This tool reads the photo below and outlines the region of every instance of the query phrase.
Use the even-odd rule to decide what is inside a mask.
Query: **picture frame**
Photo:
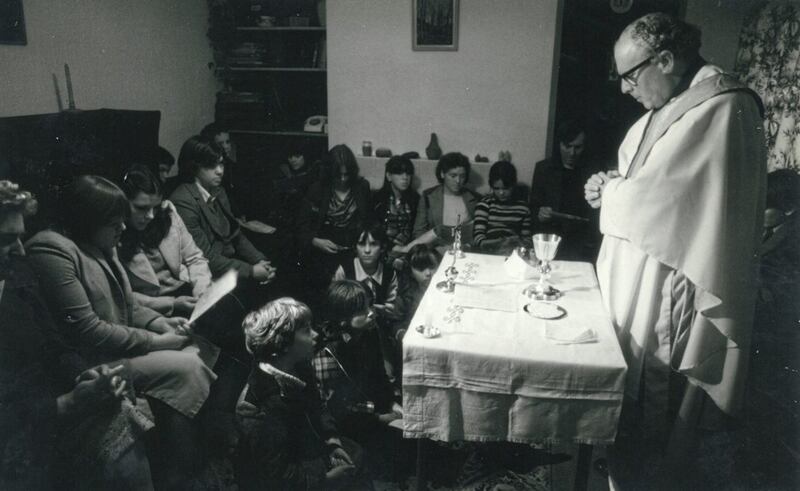
[[[458,26],[459,0],[412,0],[412,50],[417,51],[458,51]]]
[[[22,0],[0,0],[0,44],[21,45],[27,45],[27,41],[22,4]]]

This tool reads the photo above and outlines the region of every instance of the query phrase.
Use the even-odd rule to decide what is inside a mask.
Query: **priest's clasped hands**
[[[622,177],[617,170],[611,170],[607,172],[600,172],[593,175],[588,179],[584,187],[585,199],[592,208],[596,209],[601,206],[602,198],[602,194],[606,185],[613,179]]]

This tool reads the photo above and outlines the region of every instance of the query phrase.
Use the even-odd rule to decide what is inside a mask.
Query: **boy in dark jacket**
[[[253,355],[254,365],[237,409],[244,435],[237,472],[242,489],[303,490],[323,487],[329,489],[354,489],[360,449],[354,442],[339,438],[335,423],[320,399],[310,364],[317,335],[312,326],[312,314],[306,305],[287,296],[270,302],[260,309],[249,314],[243,323],[248,351]]]
[[[354,439],[365,448],[368,467],[380,473],[382,468],[391,468],[395,478],[402,478],[401,473],[407,471],[413,455],[413,446],[406,445],[402,439],[401,429],[402,408],[394,399],[394,390],[385,370],[377,333],[372,294],[362,283],[352,280],[340,280],[332,283],[327,291],[324,305],[325,319],[321,327],[323,338],[313,362],[321,394],[331,411],[342,434]]]

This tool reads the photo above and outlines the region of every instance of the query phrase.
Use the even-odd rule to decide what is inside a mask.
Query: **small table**
[[[536,280],[512,280],[504,270],[504,257],[469,253],[454,264],[459,271],[454,294],[436,290],[435,284],[444,279],[444,271],[451,263],[453,257],[447,254],[426,292],[403,340],[403,379],[404,437],[445,441],[506,441],[522,443],[576,443],[580,445],[579,457],[590,458],[591,445],[613,444],[622,405],[626,365],[613,328],[603,307],[593,266],[588,263],[554,261],[550,282],[564,293],[555,303],[567,311],[566,317],[556,320],[544,320],[532,317],[522,309],[530,300],[522,294],[523,288]],[[502,292],[505,300],[517,301],[514,312],[460,307],[459,289],[464,281],[472,287],[480,286]],[[544,337],[549,322],[578,329],[593,328],[597,338],[596,342],[581,344],[558,344]],[[428,320],[442,332],[439,337],[427,338],[415,329]],[[584,472],[588,473],[588,462],[583,462]]]

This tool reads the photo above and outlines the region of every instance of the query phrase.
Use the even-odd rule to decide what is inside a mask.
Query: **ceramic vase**
[[[431,137],[430,142],[426,148],[425,152],[428,159],[431,160],[438,160],[442,154],[442,150],[438,143],[438,138],[436,133],[431,133]]]

